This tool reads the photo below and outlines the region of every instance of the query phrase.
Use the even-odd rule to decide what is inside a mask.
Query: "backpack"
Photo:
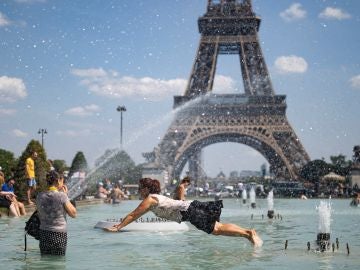
[[[38,215],[38,211],[36,210],[30,217],[28,221],[25,222],[25,250],[26,252],[27,242],[26,236],[27,234],[33,237],[37,240],[39,240],[40,236],[39,237],[40,225],[40,220]]]

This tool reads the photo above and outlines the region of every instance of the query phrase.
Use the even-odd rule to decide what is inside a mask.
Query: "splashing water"
[[[167,121],[173,117],[179,112],[184,109],[197,103],[208,97],[208,95],[205,95],[190,101],[189,101],[182,105],[172,110],[158,119],[153,121],[149,121],[148,125],[141,128],[141,131],[131,134],[130,139],[125,143],[124,147],[129,147],[135,143],[143,135],[151,133],[150,131],[161,125],[165,121]],[[67,183],[68,189],[68,196],[70,199],[74,199],[79,196],[85,191],[89,184],[89,180],[93,174],[109,160],[121,151],[121,149],[117,149],[119,150],[115,151],[105,159],[99,164],[88,172],[86,178],[79,181],[74,179],[70,179]]]
[[[330,199],[328,202],[322,201],[320,201],[320,203],[318,207],[316,208],[319,214],[319,220],[318,229],[319,233],[330,233],[331,213],[331,206]]]
[[[250,195],[249,193],[250,199],[250,203],[255,203],[255,198],[256,196],[254,187],[252,187],[250,191]]]
[[[242,199],[245,200],[247,199],[247,192],[245,188],[242,192]]]
[[[268,210],[270,210],[270,211],[274,210],[274,206],[273,195],[273,190],[272,190],[268,193],[267,200],[268,206]]]

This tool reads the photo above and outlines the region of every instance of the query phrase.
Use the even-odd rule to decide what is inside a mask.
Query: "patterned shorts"
[[[40,236],[39,243],[40,251],[42,255],[56,255],[65,256],[67,244],[67,233],[65,232],[56,232],[44,230],[40,230]]]
[[[213,232],[216,221],[218,222],[220,221],[221,209],[223,206],[222,200],[216,201],[212,201],[202,202],[194,200],[186,211],[181,212],[182,216],[182,221],[188,221],[197,228],[204,231],[209,234]]]

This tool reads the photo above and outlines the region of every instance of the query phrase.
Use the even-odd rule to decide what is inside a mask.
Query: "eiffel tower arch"
[[[260,152],[270,164],[270,169],[274,174],[276,178],[287,179],[298,179],[300,170],[310,159],[287,119],[286,114],[286,96],[275,94],[261,49],[258,34],[261,19],[253,12],[251,0],[208,0],[206,13],[197,20],[201,37],[191,73],[184,95],[174,97],[175,116],[163,139],[153,152],[143,154],[149,161],[166,170],[170,176],[178,179],[185,165],[189,162],[190,175],[196,179],[201,178],[201,153],[203,148],[212,144],[223,142],[232,142],[244,144]],[[238,55],[244,88],[244,94],[218,94],[212,93],[217,60],[219,54],[227,54]]]

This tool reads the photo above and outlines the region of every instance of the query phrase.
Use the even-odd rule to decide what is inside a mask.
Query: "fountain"
[[[247,192],[245,187],[242,191],[242,196],[243,204],[246,204],[247,196]]]
[[[251,187],[250,194],[250,200],[251,206],[252,208],[256,208],[256,204],[255,199],[256,196],[254,187]]]
[[[268,207],[268,211],[267,215],[269,219],[275,218],[274,217],[274,209],[273,194],[273,190],[271,190],[268,194],[267,199]]]
[[[317,208],[319,215],[319,223],[318,228],[317,241],[316,242],[319,247],[319,251],[323,252],[328,249],[329,249],[330,245],[330,232],[331,212],[331,206],[330,202],[320,201],[320,203],[318,207]]]

